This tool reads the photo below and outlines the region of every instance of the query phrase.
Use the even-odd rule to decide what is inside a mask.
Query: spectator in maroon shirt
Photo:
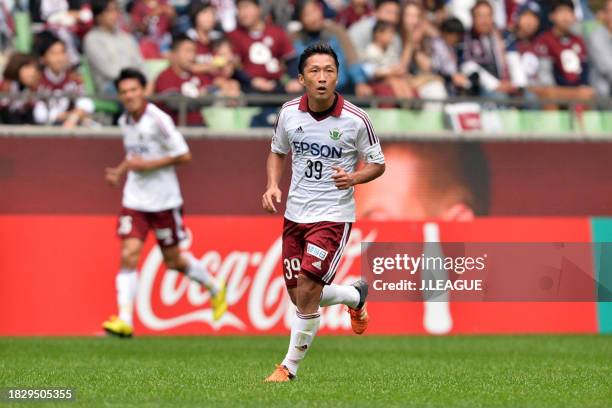
[[[156,94],[169,95],[181,95],[188,98],[197,98],[209,93],[208,87],[212,84],[212,80],[211,76],[204,74],[193,74],[192,69],[195,62],[196,50],[196,44],[187,35],[179,35],[173,39],[170,56],[170,66],[160,73],[155,83],[154,91]],[[192,102],[188,104],[188,109],[186,119],[186,124],[190,126],[204,125],[204,119],[201,112],[202,104]],[[160,108],[167,112],[173,119],[175,123],[179,124],[179,106],[178,102],[169,102],[159,103]]]
[[[369,0],[350,0],[350,3],[340,10],[336,16],[335,20],[342,25],[347,28],[364,17],[369,16],[373,14],[373,7]]]
[[[36,58],[32,55],[20,53],[15,53],[10,56],[3,74],[3,79],[0,83],[0,93],[7,93],[12,96],[0,98],[0,122],[10,124],[34,124],[33,111],[37,99],[41,76]]]
[[[291,40],[286,32],[282,28],[272,24],[268,24],[264,22],[258,0],[237,0],[237,16],[238,28],[227,35],[241,63],[244,75],[242,79],[243,87],[246,92],[273,93],[298,93],[303,89],[297,80],[297,57]],[[290,79],[286,79],[285,74],[289,74]]]
[[[589,100],[593,98],[595,94],[594,89],[587,85],[589,76],[586,45],[581,37],[573,33],[572,29],[576,21],[573,2],[569,0],[557,0],[551,7],[550,19],[553,25],[551,29],[541,34],[536,40],[535,49],[540,59],[540,79],[549,85],[535,91],[539,96],[546,99],[556,99]]]
[[[89,116],[94,112],[94,105],[91,99],[84,97],[85,91],[82,79],[76,70],[71,69],[65,43],[51,32],[42,32],[37,39],[36,50],[41,62],[42,76],[39,90],[44,98],[36,103],[34,114],[35,122],[41,124],[60,124],[67,128],[72,128],[80,124],[87,124],[91,123]]]
[[[168,0],[135,0],[131,13],[132,22],[139,39],[142,54],[145,59],[155,58],[159,58],[170,50],[171,36],[170,31],[176,15],[175,9],[170,4]]]

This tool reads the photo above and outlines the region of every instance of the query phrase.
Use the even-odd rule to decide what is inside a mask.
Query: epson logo
[[[317,143],[313,143],[301,142],[293,141],[293,153],[297,155],[305,155],[309,154],[315,157],[334,158],[341,158],[342,154],[342,148],[335,147],[326,145],[321,145]]]

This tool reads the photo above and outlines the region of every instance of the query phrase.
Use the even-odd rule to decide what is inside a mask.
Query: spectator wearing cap
[[[33,114],[35,104],[38,99],[38,91],[41,77],[40,72],[36,58],[32,55],[20,53],[13,53],[6,64],[3,74],[3,78],[0,84],[0,93],[10,94],[10,96],[0,98],[0,123],[11,124],[35,124]]]
[[[335,21],[347,28],[349,27],[363,18],[368,17],[373,14],[373,8],[369,0],[350,0],[348,4],[341,9],[340,9],[335,18]]]
[[[591,64],[591,84],[596,90],[598,95],[602,97],[612,97],[612,0],[606,0],[600,14],[603,24],[594,31],[588,39],[588,48]]]
[[[242,80],[245,92],[270,93],[300,93],[302,88],[297,79],[289,76],[288,72],[297,72],[297,64],[298,60],[291,40],[286,32],[281,27],[266,23],[263,18],[261,8],[257,0],[237,0],[237,16],[238,28],[227,35],[241,63],[243,75]]]
[[[534,1],[529,1],[520,11],[518,15],[516,24],[506,32],[504,37],[507,50],[509,55],[516,55],[515,65],[511,63],[510,69],[516,68],[520,68],[524,74],[525,78],[522,86],[536,86],[540,84],[539,76],[540,66],[536,50],[535,43],[540,27],[540,19],[539,17],[541,9],[539,4]]]
[[[142,56],[146,59],[159,58],[164,55],[169,51],[172,40],[170,32],[176,16],[176,12],[173,6],[169,2],[169,0],[135,0],[131,9],[131,20],[134,27],[134,31],[138,39]]]
[[[92,100],[84,96],[85,92],[81,76],[70,65],[65,44],[51,32],[43,32],[37,39],[36,51],[40,59],[42,74],[39,90],[43,98],[36,103],[34,110],[34,119],[36,123],[50,125],[61,125],[66,128],[73,128],[80,124],[92,124],[90,116],[94,111],[94,105]]]
[[[300,21],[302,29],[292,35],[294,47],[297,55],[301,54],[309,45],[319,42],[324,42],[329,44],[333,48],[337,55],[340,64],[339,68],[337,89],[341,92],[348,93],[353,93],[353,84],[366,82],[366,78],[363,72],[361,64],[358,63],[357,55],[348,36],[344,27],[333,21],[324,19],[322,6],[319,0],[299,0],[296,5],[295,11],[296,19]]]
[[[132,35],[123,31],[118,28],[119,9],[116,0],[92,0],[91,6],[96,26],[89,31],[84,40],[84,51],[91,68],[97,91],[107,94],[116,94],[114,80],[122,69],[127,68],[142,69],[143,61],[138,44]]]

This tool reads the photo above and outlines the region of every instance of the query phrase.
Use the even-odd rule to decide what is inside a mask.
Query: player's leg
[[[226,287],[224,282],[220,282],[211,275],[199,260],[189,253],[182,253],[179,249],[178,245],[162,247],[162,252],[165,264],[170,269],[176,270],[184,274],[192,280],[207,288],[211,294],[211,303],[213,311],[213,319],[218,321],[227,310],[226,293]]]
[[[134,303],[137,295],[138,279],[137,267],[143,245],[144,240],[148,231],[148,223],[145,214],[141,212],[123,208],[119,217],[117,233],[121,240],[121,265],[115,281],[117,294],[118,317],[113,316],[108,320],[103,323],[103,328],[107,333],[123,337],[130,337],[133,333],[133,315]]]

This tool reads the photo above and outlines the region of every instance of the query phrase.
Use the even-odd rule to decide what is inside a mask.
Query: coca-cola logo
[[[287,294],[281,270],[282,239],[278,237],[263,251],[248,251],[237,249],[231,251],[224,256],[217,249],[211,249],[200,255],[194,254],[215,277],[226,280],[227,286],[227,298],[229,309],[220,321],[213,321],[209,294],[207,290],[176,271],[166,270],[163,264],[163,258],[159,247],[155,246],[147,253],[141,270],[139,288],[136,305],[137,314],[142,324],[149,329],[156,331],[170,330],[191,323],[202,323],[217,331],[223,328],[230,328],[242,331],[268,331],[282,324],[287,330],[295,313],[295,309]],[[361,253],[361,243],[374,241],[377,234],[376,229],[365,234],[361,229],[354,229],[348,242],[336,274],[335,284],[347,284],[359,279],[359,271],[357,263]],[[350,320],[342,305],[336,305],[321,309],[321,328],[350,330]],[[191,248],[192,234],[188,233],[188,238],[181,245],[182,250],[187,251]],[[189,311],[178,308],[177,304],[186,301],[189,306]]]

